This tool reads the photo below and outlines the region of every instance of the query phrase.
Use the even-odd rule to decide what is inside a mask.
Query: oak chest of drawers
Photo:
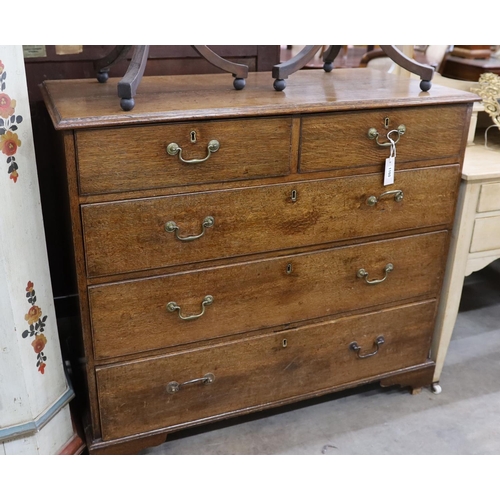
[[[311,70],[293,74],[285,92],[274,92],[270,74],[250,74],[245,91],[233,91],[226,75],[143,78],[132,114],[120,110],[113,82],[103,85],[90,80],[44,82],[42,89],[47,107],[62,140],[67,171],[89,397],[88,440],[90,452],[128,452],[162,442],[169,432],[374,381],[419,388],[432,382],[434,366],[429,354],[454,213],[473,95],[435,86],[427,94],[419,91],[418,82],[375,71],[339,69],[330,74]],[[383,186],[384,164],[392,149],[396,156],[394,184]]]

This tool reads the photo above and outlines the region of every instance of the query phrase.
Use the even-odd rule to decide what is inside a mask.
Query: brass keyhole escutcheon
[[[293,270],[292,265],[290,262],[289,264],[287,264],[286,272],[287,274],[291,274]]]
[[[285,348],[286,348],[288,344],[287,339],[283,339],[282,342],[282,347]]]
[[[190,142],[192,143],[196,143],[197,141],[197,136],[196,131],[191,131],[190,134]]]

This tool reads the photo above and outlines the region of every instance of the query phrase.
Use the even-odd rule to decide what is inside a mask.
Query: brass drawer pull
[[[357,271],[357,277],[361,278],[365,278],[364,279],[366,283],[371,285],[380,283],[384,282],[387,278],[389,272],[393,271],[394,267],[392,263],[388,263],[384,268],[385,274],[384,278],[377,280],[376,279],[372,280],[368,280],[368,272],[364,269],[362,268]]]
[[[205,312],[205,306],[210,306],[213,302],[213,296],[207,294],[204,298],[201,304],[202,309],[200,313],[196,315],[184,316],[182,315],[180,306],[178,306],[176,302],[169,302],[166,307],[169,312],[173,312],[178,311],[179,318],[183,320],[191,320],[196,319],[202,316]]]
[[[362,355],[360,354],[361,348],[357,343],[358,342],[353,342],[349,345],[349,349],[355,351],[357,355],[358,358],[361,359],[367,358],[375,355],[378,353],[380,345],[384,344],[385,341],[383,336],[378,336],[373,345],[377,348],[373,352],[366,354]]]
[[[369,197],[366,201],[366,202],[369,206],[373,206],[377,204],[378,200],[379,202],[382,197],[393,195],[394,195],[394,201],[399,202],[403,201],[404,194],[402,190],[390,190],[392,191],[387,191],[381,194],[377,197],[373,195]]]
[[[174,381],[169,382],[167,386],[167,392],[172,394],[180,391],[181,387],[197,383],[209,384],[214,383],[215,377],[212,373],[208,373],[200,378],[195,379],[191,380],[181,383]]]
[[[383,143],[379,142],[379,132],[373,127],[368,130],[368,135],[369,139],[375,139],[377,144],[384,147],[388,147],[395,144],[400,140],[401,136],[405,134],[406,130],[405,125],[399,125],[397,129],[392,130],[387,133],[386,136],[389,140],[389,142],[385,142]],[[393,133],[399,134],[396,140],[391,139],[390,136]]]
[[[206,161],[212,155],[210,154],[218,151],[220,147],[220,142],[214,139],[209,142],[207,146],[208,153],[206,157],[202,159],[195,159],[187,160],[182,157],[182,148],[177,145],[179,144],[173,143],[169,144],[166,149],[168,154],[174,156],[178,154],[181,161],[187,164],[198,164]]]
[[[178,233],[179,229],[177,225],[174,221],[170,221],[165,224],[165,228],[166,232],[174,232],[177,239],[181,241],[186,242],[192,241],[201,238],[205,233],[205,229],[213,226],[215,222],[214,217],[208,216],[203,220],[202,227],[202,232],[197,235],[181,237]]]

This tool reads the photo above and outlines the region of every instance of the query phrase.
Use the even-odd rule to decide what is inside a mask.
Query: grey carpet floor
[[[383,388],[375,384],[290,406],[170,435],[164,444],[142,451],[146,455],[442,455],[500,455],[500,260],[465,279],[459,313],[441,379],[442,392],[436,395],[426,388],[418,395],[413,396],[406,390],[397,387]]]

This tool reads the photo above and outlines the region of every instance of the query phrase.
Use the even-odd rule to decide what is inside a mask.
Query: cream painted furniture
[[[74,395],[65,375],[61,353],[47,256],[35,158],[30,113],[22,47],[14,45],[0,45],[0,455],[35,455],[74,454],[82,449],[83,443],[73,429],[69,404]]]
[[[465,276],[481,269],[500,257],[500,145],[490,150],[481,144],[478,134],[476,137],[476,145],[467,147],[465,155],[462,177],[454,228],[451,239],[449,256],[432,348],[432,358],[437,362],[433,380],[433,388],[436,393],[442,392],[439,383],[446,355],[456,320]],[[500,131],[492,129],[487,136],[499,135]]]
[[[433,83],[448,87],[470,92],[474,92],[474,90],[477,86],[477,82],[458,80],[453,79],[441,76],[438,72],[433,76]],[[484,105],[482,101],[474,102],[471,117],[467,143],[469,145],[474,145],[476,139],[475,137],[479,113],[481,113],[485,111]],[[412,79],[416,75],[411,75]],[[481,143],[480,138],[478,143]]]

